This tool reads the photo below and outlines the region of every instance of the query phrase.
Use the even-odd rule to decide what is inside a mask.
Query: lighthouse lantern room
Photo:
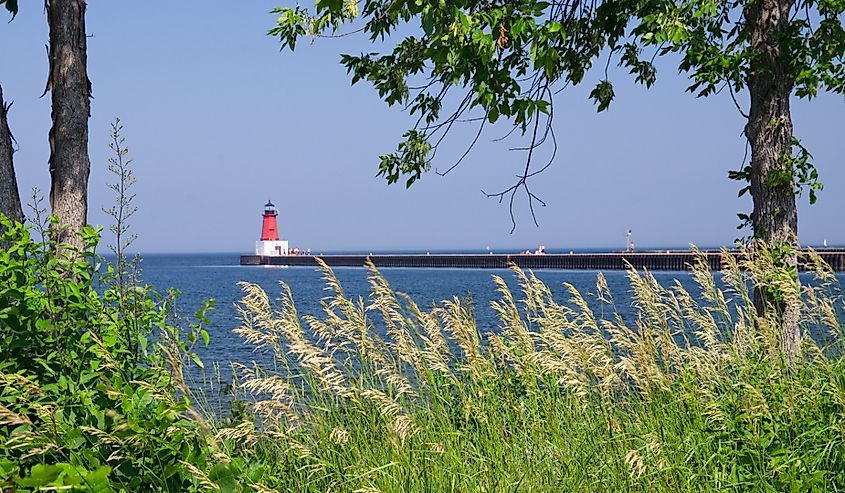
[[[260,240],[256,242],[256,255],[265,256],[274,256],[289,255],[289,250],[288,241],[279,239],[277,223],[277,212],[273,203],[268,200],[264,210],[263,217],[262,230]]]

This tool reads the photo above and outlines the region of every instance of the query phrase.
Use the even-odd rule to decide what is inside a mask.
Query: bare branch
[[[735,106],[738,111],[743,117],[748,119],[750,115],[743,111],[741,107],[736,98],[735,94],[729,80],[725,82],[728,87],[731,98]]]
[[[535,172],[531,172],[531,165],[534,151],[545,137],[549,134],[553,135],[552,125],[553,117],[553,111],[549,112],[543,137],[538,141],[538,134],[540,119],[539,108],[534,116],[534,126],[530,143],[528,147],[518,149],[528,151],[524,169],[522,174],[517,176],[518,180],[515,184],[502,191],[495,193],[489,193],[481,190],[484,195],[489,198],[497,198],[500,204],[508,196],[509,211],[512,225],[510,233],[514,232],[516,228],[516,222],[513,207],[515,196],[520,190],[524,190],[528,199],[529,210],[535,225],[539,227],[534,206],[535,201],[545,207],[546,203],[531,191],[528,184],[528,178],[548,168],[551,164],[551,160],[542,168]],[[543,96],[550,92],[548,88],[549,82],[546,80],[538,96]],[[556,152],[556,140],[552,137],[555,144],[555,154]]]
[[[440,170],[435,169],[435,173],[440,176],[446,176],[450,172],[460,165],[474,147],[479,139],[483,131],[485,125],[487,121],[486,116],[482,121],[476,134],[474,138],[463,154],[456,162],[443,172],[438,171]]]

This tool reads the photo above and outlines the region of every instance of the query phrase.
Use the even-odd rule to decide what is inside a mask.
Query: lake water
[[[248,281],[261,285],[273,299],[280,294],[279,282],[285,282],[290,286],[299,314],[320,315],[320,301],[327,293],[319,271],[310,267],[239,266],[239,254],[215,254],[210,255],[145,255],[142,266],[144,281],[162,291],[172,287],[183,292],[178,305],[181,313],[187,316],[193,314],[205,299],[214,298],[217,307],[210,315],[211,347],[201,352],[204,360],[217,362],[226,368],[231,361],[246,362],[262,358],[231,331],[240,324],[234,305],[241,295],[237,282]],[[386,268],[381,271],[394,289],[408,294],[424,309],[441,300],[472,294],[479,328],[483,331],[496,329],[497,321],[490,305],[491,301],[499,298],[491,276],[501,275],[515,291],[517,286],[513,274],[509,270]],[[563,283],[572,283],[582,293],[598,314],[599,305],[594,298],[597,271],[559,271],[547,270],[534,273],[550,287],[559,303],[568,299]],[[624,271],[608,271],[604,274],[622,316],[631,321],[635,316],[631,305],[630,286]],[[336,268],[335,271],[348,296],[368,296],[367,271],[362,268]],[[696,287],[688,272],[654,272],[655,277],[666,287],[677,279],[691,292],[696,293]]]

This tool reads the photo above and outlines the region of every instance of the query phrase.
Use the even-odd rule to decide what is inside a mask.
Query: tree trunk
[[[54,239],[60,242],[67,242],[77,247],[82,246],[77,234],[87,223],[87,193],[90,164],[88,152],[88,121],[90,114],[90,83],[87,73],[85,18],[86,4],[84,0],[48,0],[46,4],[49,29],[49,73],[47,89],[51,91],[53,124],[49,136],[51,150],[50,161],[51,184],[50,199],[52,212],[59,217],[61,226],[53,231]]]
[[[0,212],[14,221],[22,222],[24,218],[13,163],[13,138],[8,123],[7,116],[10,105],[6,104],[3,98],[2,86],[0,89]]]
[[[763,240],[769,247],[776,248],[785,244],[793,247],[781,260],[789,267],[797,267],[797,213],[792,164],[785,159],[792,154],[793,127],[790,108],[790,98],[794,84],[788,72],[788,62],[783,55],[776,39],[778,32],[788,25],[792,0],[754,0],[746,7],[745,16],[751,35],[751,47],[757,58],[752,63],[748,81],[750,97],[750,111],[745,133],[751,148],[751,192],[753,200],[752,222],[755,238]],[[782,325],[782,339],[785,352],[789,358],[795,355],[800,345],[799,310],[795,298],[776,303],[765,289],[755,289],[755,304],[762,315],[768,306],[775,309]]]

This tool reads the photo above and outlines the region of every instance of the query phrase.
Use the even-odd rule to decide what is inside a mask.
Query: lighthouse
[[[277,220],[277,212],[273,203],[268,200],[263,212],[262,230],[260,240],[256,242],[256,255],[263,256],[274,256],[289,255],[289,250],[288,241],[279,239]]]

